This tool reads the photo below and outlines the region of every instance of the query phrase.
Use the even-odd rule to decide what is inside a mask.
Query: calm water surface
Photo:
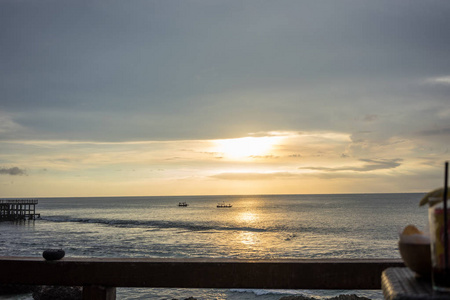
[[[39,220],[16,223],[0,222],[0,255],[39,256],[45,248],[63,248],[69,257],[144,257],[265,259],[276,258],[398,258],[397,242],[399,230],[410,223],[424,229],[427,222],[427,210],[417,207],[422,194],[350,194],[346,195],[293,195],[149,197],[77,198],[62,198],[40,199],[36,209],[43,217]],[[161,299],[184,298],[192,296],[202,299],[277,299],[284,295],[297,294],[319,297],[335,296],[337,291],[217,290],[195,289],[118,289],[118,299]],[[364,295],[376,299],[382,299],[380,292],[357,291],[357,295]],[[233,208],[216,208],[217,203],[231,203]],[[178,202],[188,202],[189,207],[178,207]],[[344,293],[353,293],[356,291],[340,291]]]

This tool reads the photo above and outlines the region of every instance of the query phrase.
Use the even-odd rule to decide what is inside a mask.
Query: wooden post
[[[114,287],[108,287],[97,285],[92,285],[90,286],[83,286],[83,300],[115,300],[116,298],[116,288]]]

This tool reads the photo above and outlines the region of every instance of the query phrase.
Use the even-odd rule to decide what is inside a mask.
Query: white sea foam
[[[256,296],[263,296],[268,295],[277,296],[273,298],[279,299],[284,296],[301,296],[310,298],[321,299],[326,299],[334,297],[341,295],[349,295],[354,294],[361,297],[365,297],[374,300],[380,300],[384,299],[382,294],[380,290],[315,290],[296,290],[274,289],[230,289],[230,293],[246,293],[253,294]]]
[[[293,290],[273,289],[230,289],[230,292],[239,293],[250,293],[254,294],[258,296],[265,295],[305,295],[305,293],[299,290]]]

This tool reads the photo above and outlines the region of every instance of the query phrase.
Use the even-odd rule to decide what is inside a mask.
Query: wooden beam
[[[46,261],[42,258],[28,257],[0,257],[0,283],[7,283],[41,285],[128,287],[196,288],[255,288],[278,289],[381,289],[381,272],[388,267],[401,267],[405,265],[398,259],[365,259],[339,260],[335,259],[321,260],[249,260],[227,259],[162,259],[110,258],[64,258],[58,261]]]
[[[83,300],[112,300],[116,299],[116,288],[114,287],[106,287],[95,285],[97,286],[84,286],[83,289]]]

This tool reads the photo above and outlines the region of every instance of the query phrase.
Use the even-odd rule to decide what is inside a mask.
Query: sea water
[[[399,258],[397,244],[399,231],[409,223],[424,229],[427,223],[427,210],[417,206],[423,194],[336,194],[332,195],[261,195],[225,196],[142,197],[49,198],[40,199],[36,209],[42,218],[34,221],[0,222],[0,256],[30,256],[41,257],[43,250],[50,248],[63,248],[67,257],[191,258],[283,259],[288,258],[300,259],[341,258]],[[201,299],[277,299],[286,295],[301,295],[325,298],[341,294],[353,293],[375,299],[382,299],[381,291],[274,290],[234,289],[179,289],[117,288],[117,299],[183,299],[191,296]],[[216,208],[217,203],[232,203],[232,208]],[[179,207],[178,202],[188,202],[188,207]],[[19,299],[32,299],[29,294]]]

